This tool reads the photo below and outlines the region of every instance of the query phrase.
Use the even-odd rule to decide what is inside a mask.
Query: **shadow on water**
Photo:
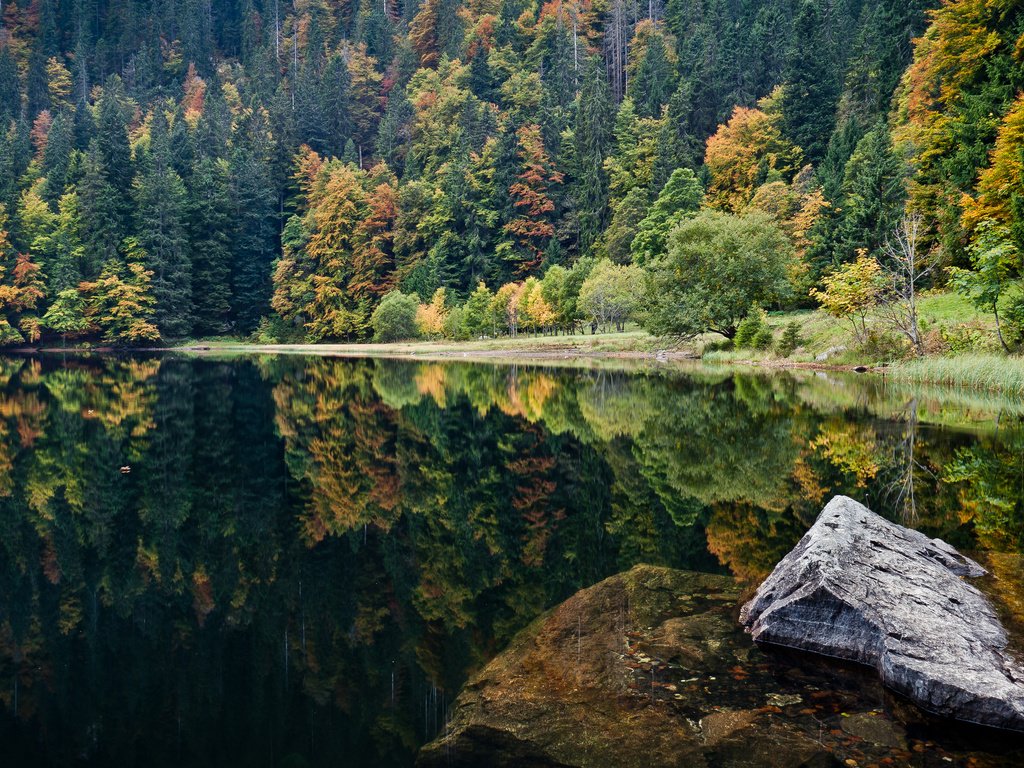
[[[993,572],[983,585],[1015,631],[1024,615],[1024,580],[1018,565],[1024,533],[1024,423],[1018,406],[991,398],[952,399],[934,391],[895,388],[878,379],[707,370],[628,373],[469,364],[265,357],[225,361],[168,357],[0,358],[0,737],[7,765],[411,765],[419,747],[439,734],[458,689],[539,614],[580,589],[641,562],[731,576],[754,586],[798,540],[829,496],[840,492],[978,556]],[[982,762],[998,752],[991,737],[966,751]],[[921,741],[960,739],[967,731],[938,727]],[[914,717],[892,708],[913,729]]]

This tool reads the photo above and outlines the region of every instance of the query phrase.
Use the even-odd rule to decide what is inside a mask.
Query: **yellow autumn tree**
[[[866,336],[866,320],[869,313],[878,303],[882,270],[877,260],[861,249],[857,260],[846,265],[824,278],[824,290],[812,289],[810,295],[815,298],[826,312],[836,318],[850,320],[856,339],[862,342]]]
[[[966,230],[973,231],[981,221],[990,220],[1006,225],[1010,224],[1014,218],[1012,208],[1013,196],[1024,194],[1024,94],[1020,94],[1000,125],[995,145],[991,153],[989,166],[981,172],[976,190],[976,197],[965,200],[962,222]]]
[[[416,324],[420,333],[427,338],[440,338],[443,334],[448,311],[446,307],[446,289],[442,287],[436,290],[430,302],[419,305],[416,315]]]
[[[720,126],[715,134],[707,140],[705,162],[711,179],[707,192],[707,201],[712,207],[731,212],[740,212],[751,200],[763,174],[775,174],[782,178],[790,177],[799,167],[801,151],[782,136],[775,107],[776,93],[759,103],[760,109],[736,107],[728,122]]]

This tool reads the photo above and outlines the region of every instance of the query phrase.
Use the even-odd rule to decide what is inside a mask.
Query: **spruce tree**
[[[610,151],[613,114],[607,80],[600,60],[592,56],[587,64],[581,90],[577,100],[574,130],[574,166],[571,170],[571,193],[577,219],[577,246],[579,254],[585,254],[599,237],[607,220],[608,182],[603,163]]]
[[[192,280],[191,265],[185,228],[186,192],[183,182],[173,168],[166,120],[159,109],[152,115],[150,146],[134,189],[136,239],[146,256],[145,266],[152,274],[152,292],[156,302],[155,321],[162,337],[179,338],[191,332],[193,323]]]
[[[268,312],[271,289],[271,265],[278,252],[277,202],[266,164],[251,150],[241,147],[233,152],[230,162],[231,186],[231,205],[235,225],[231,240],[232,310],[238,332],[247,333],[255,329],[261,316]]]
[[[839,234],[842,253],[837,255],[843,262],[854,258],[857,250],[862,248],[875,255],[892,236],[902,213],[906,195],[902,163],[894,152],[888,130],[884,123],[880,123],[861,140],[846,166],[842,188],[842,215]]]
[[[54,119],[49,132],[42,166],[46,180],[44,196],[54,206],[64,192],[68,182],[68,174],[74,142],[74,126],[70,116],[63,111],[58,113]]]
[[[804,0],[795,22],[792,37],[792,45],[785,68],[785,90],[782,105],[783,127],[786,137],[804,150],[804,156],[809,163],[817,164],[824,155],[835,123],[835,113],[840,93],[840,75],[837,71],[836,55],[825,34],[825,18],[817,0]]]
[[[231,243],[233,211],[230,196],[230,180],[227,162],[203,157],[194,168],[187,185],[188,201],[186,210],[188,245],[192,258],[192,289],[195,332],[201,334],[223,334],[231,329]]]
[[[19,118],[21,114],[21,86],[16,61],[9,45],[5,45],[0,48],[0,130],[4,130],[10,120]]]
[[[108,180],[100,153],[94,142],[89,152],[84,155],[81,168],[82,176],[77,186],[83,253],[82,257],[83,279],[90,280],[98,276],[103,265],[118,256],[119,245],[127,233],[127,223],[124,216],[124,207],[119,194]]]

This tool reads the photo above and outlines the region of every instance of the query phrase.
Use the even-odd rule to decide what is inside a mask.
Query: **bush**
[[[416,296],[396,290],[384,296],[380,303],[371,315],[370,322],[374,332],[374,342],[391,342],[412,339],[417,337],[416,315],[419,304]]]
[[[940,326],[939,332],[942,343],[945,349],[937,351],[942,352],[947,351],[954,355],[958,355],[988,351],[996,351],[996,344],[989,329],[979,321],[975,320],[965,323],[960,323],[950,327]]]
[[[1003,333],[1009,346],[1017,348],[1024,347],[1024,295],[1017,295],[1010,301],[1005,311],[1003,321],[1004,329]]]
[[[803,344],[803,340],[800,334],[800,328],[799,323],[795,321],[791,321],[786,325],[782,335],[777,345],[777,351],[780,356],[785,357],[789,357],[798,348]]]
[[[465,318],[466,313],[464,309],[456,306],[451,308],[445,317],[443,334],[445,338],[453,340],[468,340],[470,337],[470,332],[466,325]]]
[[[701,356],[703,357],[710,354],[727,351],[730,351],[734,349],[734,341],[731,339],[720,339],[722,340],[711,341],[704,345],[701,352]]]
[[[771,348],[774,340],[774,336],[773,332],[769,326],[766,325],[757,332],[752,341],[753,348],[760,350],[767,350]]]
[[[736,348],[764,348],[757,346],[756,339],[767,327],[766,313],[759,306],[751,308],[744,319],[738,324],[734,340]]]
[[[269,317],[265,316],[261,317],[257,329],[249,336],[252,342],[258,344],[275,344],[302,343],[306,341],[305,332],[302,326],[286,321],[276,314]]]
[[[860,354],[869,358],[873,361],[886,362],[904,359],[910,355],[912,351],[908,341],[904,338],[891,332],[870,328],[867,332],[865,340],[859,348]]]

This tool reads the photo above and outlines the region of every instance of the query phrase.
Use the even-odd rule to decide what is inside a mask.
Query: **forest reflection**
[[[979,554],[997,574],[992,591],[1011,615],[1024,603],[1019,554],[1024,536],[1024,421],[1012,405],[988,400],[952,401],[927,392],[893,390],[880,380],[715,371],[630,373],[468,364],[274,357],[233,360],[112,358],[0,358],[0,739],[16,764],[241,765],[411,764],[415,749],[442,726],[445,705],[467,678],[540,613],[578,589],[640,562],[732,574],[753,584],[794,545],[832,494],[847,493],[889,516]]]

